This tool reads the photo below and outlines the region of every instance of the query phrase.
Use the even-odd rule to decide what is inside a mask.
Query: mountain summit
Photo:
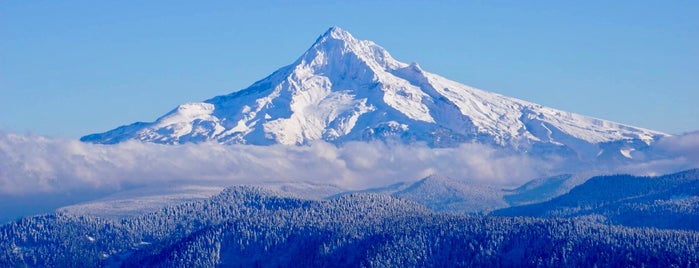
[[[169,144],[212,141],[227,144],[276,144],[299,145],[321,140],[333,143],[362,140],[396,140],[402,142],[424,142],[433,147],[449,147],[464,143],[482,143],[530,152],[564,152],[582,156],[597,156],[611,151],[620,156],[631,157],[629,152],[649,145],[666,134],[558,110],[464,85],[425,71],[416,64],[408,64],[395,60],[385,49],[370,41],[356,39],[349,32],[337,27],[332,27],[317,39],[315,43],[298,59],[245,89],[204,101],[183,104],[153,122],[147,123],[139,122],[106,132],[82,137],[81,141],[110,144],[130,140]]]

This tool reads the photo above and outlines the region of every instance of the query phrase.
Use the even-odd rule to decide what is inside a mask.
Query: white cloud
[[[681,156],[686,159],[695,163],[699,163],[699,131],[687,133],[683,135],[670,137],[660,140],[656,146],[659,150],[669,155],[677,155]]]
[[[301,147],[277,145],[267,146],[203,144],[163,145],[130,142],[114,145],[99,145],[70,140],[8,134],[0,134],[0,194],[24,194],[90,190],[113,191],[127,187],[173,182],[214,182],[227,185],[232,184],[265,181],[303,181],[335,184],[349,188],[359,188],[383,185],[400,181],[416,180],[433,173],[438,173],[460,179],[512,185],[545,173],[550,166],[541,161],[528,158],[522,155],[505,154],[484,145],[466,144],[457,148],[433,149],[420,145],[407,146],[376,143],[351,142],[339,147],[323,142]]]
[[[635,175],[662,175],[690,169],[699,168],[699,132],[692,132],[681,135],[666,137],[661,139],[647,150],[634,152],[634,156],[645,161],[632,162],[618,165],[608,169],[607,173],[614,173],[618,174],[623,173]]]
[[[533,178],[573,171],[566,168],[577,168],[577,173],[587,177],[600,174],[625,173],[640,175],[661,174],[699,167],[699,132],[663,139],[644,154],[643,158],[651,160],[620,165],[600,165],[593,163],[582,164],[551,156],[544,160],[477,144],[464,144],[456,148],[429,148],[424,145],[392,145],[379,142],[368,143],[350,142],[339,147],[321,142],[308,146],[282,146],[221,145],[212,143],[177,145],[163,145],[135,142],[127,142],[115,145],[99,145],[70,140],[0,133],[0,222],[13,217],[51,211],[55,208],[104,196],[121,190],[145,186],[179,184],[214,184],[223,186],[267,181],[282,182],[300,181],[335,185],[348,189],[358,189],[387,185],[402,181],[412,181],[437,173],[461,180],[498,185],[504,187],[515,187]]]

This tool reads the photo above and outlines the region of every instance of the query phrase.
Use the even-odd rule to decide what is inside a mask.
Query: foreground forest
[[[159,211],[121,220],[111,220],[61,213],[30,217],[0,227],[0,267],[48,266],[75,267],[107,266],[206,267],[218,266],[231,267],[298,267],[321,266],[342,267],[471,266],[527,266],[548,267],[577,266],[690,267],[699,264],[699,233],[690,231],[632,228],[594,223],[588,219],[544,219],[493,216],[477,217],[439,213],[413,202],[384,195],[352,194],[325,201],[302,200],[258,187],[235,186],[210,199],[190,202],[165,208]]]

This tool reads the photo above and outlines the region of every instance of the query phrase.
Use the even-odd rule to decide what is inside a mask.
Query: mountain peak
[[[388,140],[397,139],[406,143],[423,142],[436,147],[452,147],[464,143],[482,143],[506,147],[535,154],[552,152],[570,155],[597,157],[609,155],[615,157],[631,150],[641,150],[665,134],[554,109],[467,86],[425,71],[416,63],[408,64],[395,60],[385,49],[371,41],[357,39],[340,27],[331,27],[296,61],[245,89],[198,103],[185,105],[150,123],[137,123],[100,134],[86,136],[81,140],[100,143],[113,143],[131,139],[170,144],[192,142],[215,141],[227,144],[306,144],[318,140],[336,143],[361,140]]]
[[[336,26],[331,27],[324,33],[318,38],[312,47],[315,48],[319,48],[323,47],[326,48],[334,46],[344,46],[348,43],[355,44],[359,42],[357,39],[348,32],[341,28]]]
[[[336,39],[341,40],[356,40],[350,33],[343,29],[337,26],[333,26],[328,29],[321,37]]]
[[[334,70],[341,70],[341,72],[351,71],[357,71],[356,68],[360,66],[364,66],[369,68],[367,74],[402,68],[409,65],[397,61],[382,47],[371,41],[356,39],[352,34],[339,27],[335,26],[330,28],[322,35],[321,35],[306,53],[299,59],[301,63],[311,64],[314,70],[319,71],[317,67],[321,65]],[[327,73],[325,69],[320,73]],[[346,74],[340,76],[346,77]]]

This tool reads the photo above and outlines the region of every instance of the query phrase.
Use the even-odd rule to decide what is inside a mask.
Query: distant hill
[[[619,175],[595,177],[574,188],[568,193],[545,202],[501,209],[493,212],[492,215],[513,216],[526,216],[551,218],[560,217],[594,217],[601,221],[628,226],[641,226],[676,229],[699,230],[699,168],[687,171],[655,177],[639,177],[628,175]]]

